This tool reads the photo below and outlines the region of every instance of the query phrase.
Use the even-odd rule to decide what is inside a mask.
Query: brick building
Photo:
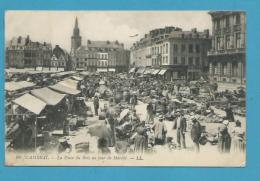
[[[20,36],[16,38],[14,38],[6,44],[6,67],[9,68],[33,68],[42,67],[46,65],[47,65],[51,58],[52,54],[52,48],[51,44],[44,43],[34,42],[30,40],[29,35],[25,38]]]
[[[130,51],[124,49],[124,44],[120,43],[117,41],[94,41],[88,40],[86,45],[82,45],[80,36],[79,32],[78,21],[76,17],[76,19],[73,34],[71,38],[71,54],[75,69],[82,69],[87,70],[93,72],[97,71],[100,72],[120,72],[127,71],[129,67],[129,61]]]
[[[246,64],[245,59],[245,46],[246,18],[244,12],[236,11],[212,11],[208,13],[212,16],[212,49],[208,52],[209,62],[209,75],[211,80],[221,82],[232,83],[245,84],[245,68]]]
[[[195,28],[190,31],[183,31],[182,29],[175,27],[164,27],[166,28],[155,29],[150,31],[149,35],[145,35],[145,38],[141,39],[139,42],[135,43],[131,49],[131,63],[134,62],[136,67],[143,66],[150,67],[154,69],[164,69],[158,74],[164,75],[168,80],[179,79],[186,79],[193,80],[198,78],[206,73],[208,65],[207,62],[207,52],[210,48],[211,44],[211,40],[208,29],[202,32],[198,32]],[[151,50],[143,53],[145,51],[139,51],[145,48]],[[143,43],[145,39],[147,43]],[[143,57],[138,59],[137,57]]]

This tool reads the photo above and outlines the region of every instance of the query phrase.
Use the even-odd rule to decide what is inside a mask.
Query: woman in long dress
[[[232,151],[237,153],[240,152],[240,153],[245,151],[245,133],[242,129],[241,127],[241,123],[238,119],[236,122],[236,126],[232,132]]]
[[[219,127],[218,140],[218,149],[220,153],[228,153],[230,152],[231,144],[231,137],[228,131],[228,126],[229,122],[230,121],[226,120],[222,122],[224,123]]]

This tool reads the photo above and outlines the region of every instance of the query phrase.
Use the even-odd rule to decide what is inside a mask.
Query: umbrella
[[[101,138],[105,138],[110,137],[111,134],[111,130],[104,124],[95,124],[90,126],[89,127],[89,133],[91,136],[95,136]]]
[[[120,114],[119,121],[120,121],[129,113],[129,109],[124,109]]]

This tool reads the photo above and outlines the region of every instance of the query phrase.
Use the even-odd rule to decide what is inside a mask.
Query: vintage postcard
[[[246,34],[246,13],[242,11],[89,11],[38,11],[5,11],[5,18],[5,119],[3,123],[5,127],[5,164],[9,166],[199,166],[242,167],[246,165]]]

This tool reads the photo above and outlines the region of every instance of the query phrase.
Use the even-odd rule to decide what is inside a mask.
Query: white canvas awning
[[[97,68],[97,72],[107,72],[108,71],[107,68]]]
[[[35,86],[35,84],[31,82],[24,81],[20,81],[18,82],[5,82],[5,90],[8,91],[16,91],[18,90],[27,88]]]
[[[57,84],[50,86],[49,87],[54,90],[57,91],[61,92],[62,93],[73,95],[76,95],[80,93],[81,91],[73,89],[70,88],[61,84],[57,83]]]
[[[8,91],[14,91],[18,90],[23,89],[23,87],[15,82],[5,82],[5,90]]]
[[[116,71],[115,68],[109,68],[108,71],[111,72],[115,72]]]
[[[129,72],[130,73],[134,73],[135,72],[135,68],[131,68]]]
[[[73,79],[79,81],[83,80],[84,79],[78,76],[72,76]]]
[[[157,74],[162,75],[164,75],[166,73],[167,69],[163,69]]]
[[[27,93],[20,97],[12,101],[16,104],[24,108],[37,115],[39,115],[45,107],[46,105],[46,103],[39,99]]]
[[[63,85],[64,86],[69,87],[69,88],[77,90],[78,85],[78,81],[70,79],[66,79],[64,80],[59,82],[59,84]]]
[[[158,74],[160,71],[160,69],[156,69],[151,73],[154,75]]]
[[[50,89],[46,87],[45,88],[37,89],[31,91],[32,95],[33,95],[38,98],[45,102],[48,105],[56,105],[61,102],[64,97],[66,96],[65,94],[61,94],[57,92],[53,91]]]

